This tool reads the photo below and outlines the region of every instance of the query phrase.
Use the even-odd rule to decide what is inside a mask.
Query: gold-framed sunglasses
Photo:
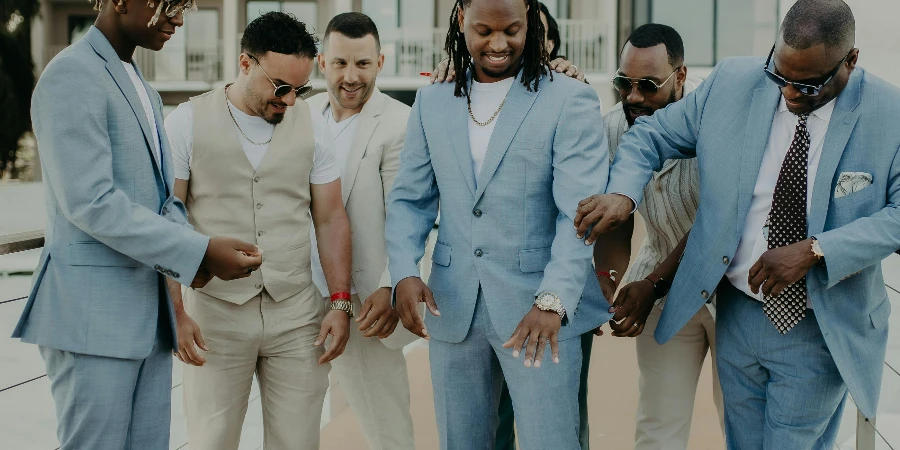
[[[615,88],[624,94],[630,93],[634,86],[636,85],[638,90],[643,94],[652,95],[664,86],[681,67],[681,65],[673,70],[670,74],[662,83],[658,84],[652,80],[645,78],[636,78],[626,77],[617,73],[610,81],[611,81]]]
[[[254,60],[261,69],[274,88],[274,95],[277,99],[283,97],[293,90],[297,97],[301,98],[308,94],[313,88],[311,80],[304,85],[297,87],[287,84],[279,85],[270,77],[262,66],[258,58],[248,53],[246,54],[250,59]]]

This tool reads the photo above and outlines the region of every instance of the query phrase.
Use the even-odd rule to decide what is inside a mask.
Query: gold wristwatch
[[[338,300],[336,301],[331,301],[330,308],[332,310],[338,310],[346,312],[350,318],[353,318],[353,310],[352,303],[348,300]]]

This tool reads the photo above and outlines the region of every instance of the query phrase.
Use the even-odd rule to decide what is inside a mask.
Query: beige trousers
[[[332,362],[332,369],[342,390],[358,419],[371,450],[414,450],[413,428],[410,410],[410,392],[406,361],[402,349],[389,349],[377,337],[367,338],[358,329],[358,325],[354,319],[351,323],[350,338],[343,354]],[[355,315],[361,310],[361,301],[357,295],[353,295],[352,299]],[[398,324],[398,328],[402,328],[402,324]]]
[[[328,383],[329,366],[317,364],[325,348],[313,346],[326,310],[314,285],[299,294],[277,303],[265,291],[242,306],[229,303],[190,289],[185,298],[185,310],[198,324],[209,350],[204,356],[207,361],[203,367],[185,365],[184,371],[184,404],[191,450],[235,450],[239,447],[242,425],[246,414],[254,373],[258,378],[261,398],[264,434],[263,449],[268,450],[319,449],[321,412]]]
[[[708,351],[712,357],[713,399],[718,412],[720,426],[724,430],[722,394],[718,378],[715,357],[715,319],[707,307],[703,307],[675,336],[664,345],[659,345],[653,338],[662,310],[655,306],[649,316],[642,334],[636,338],[637,358],[640,371],[639,392],[634,450],[684,450],[687,446],[690,432],[697,387],[703,363]]]

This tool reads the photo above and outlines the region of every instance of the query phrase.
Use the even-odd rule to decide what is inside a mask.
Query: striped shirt
[[[619,284],[623,285],[643,279],[660,265],[690,230],[693,224],[699,204],[699,168],[696,158],[681,160],[667,160],[659,172],[655,172],[650,182],[645,188],[643,202],[636,208],[644,219],[647,234],[636,257]],[[629,127],[621,103],[617,103],[604,117],[610,152],[610,160],[613,161],[621,137],[627,132]],[[684,89],[685,96],[695,89],[701,80],[689,77],[685,82]],[[666,296],[656,301],[656,306],[663,308]],[[708,304],[713,313],[714,304]]]

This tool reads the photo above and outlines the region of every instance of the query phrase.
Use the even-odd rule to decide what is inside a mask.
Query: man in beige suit
[[[336,376],[360,422],[372,450],[410,450],[414,448],[412,424],[409,408],[409,386],[403,347],[416,338],[402,327],[397,327],[399,318],[391,306],[391,280],[386,266],[387,258],[384,235],[385,201],[393,183],[405,137],[410,108],[380,92],[375,86],[375,80],[383,65],[377,28],[369,17],[360,13],[345,13],[334,17],[326,28],[322,53],[318,58],[319,66],[326,76],[329,91],[308,99],[315,113],[322,114],[324,127],[333,140],[333,150],[341,171],[343,198],[352,230],[353,268],[351,289],[353,302],[359,313],[344,354],[331,364]],[[313,253],[314,278],[324,297],[328,295],[325,280]]]
[[[191,223],[201,232],[237,237],[254,243],[263,251],[261,269],[241,281],[212,280],[205,288],[187,291],[182,309],[179,289],[173,289],[178,330],[178,357],[189,364],[184,371],[184,403],[191,450],[237,450],[254,374],[260,383],[265,450],[319,449],[320,416],[328,383],[328,362],[342,353],[350,328],[350,228],[341,197],[340,173],[326,139],[316,133],[312,124],[321,119],[299,98],[310,90],[309,81],[317,51],[316,40],[295,17],[281,13],[267,13],[250,23],[242,36],[238,78],[234,83],[199,96],[179,106],[165,121],[175,158],[175,194],[185,200]],[[328,292],[333,296],[329,311],[312,279],[310,228],[315,224]],[[326,351],[322,348],[328,334],[333,338]],[[194,343],[206,352],[199,354]]]

